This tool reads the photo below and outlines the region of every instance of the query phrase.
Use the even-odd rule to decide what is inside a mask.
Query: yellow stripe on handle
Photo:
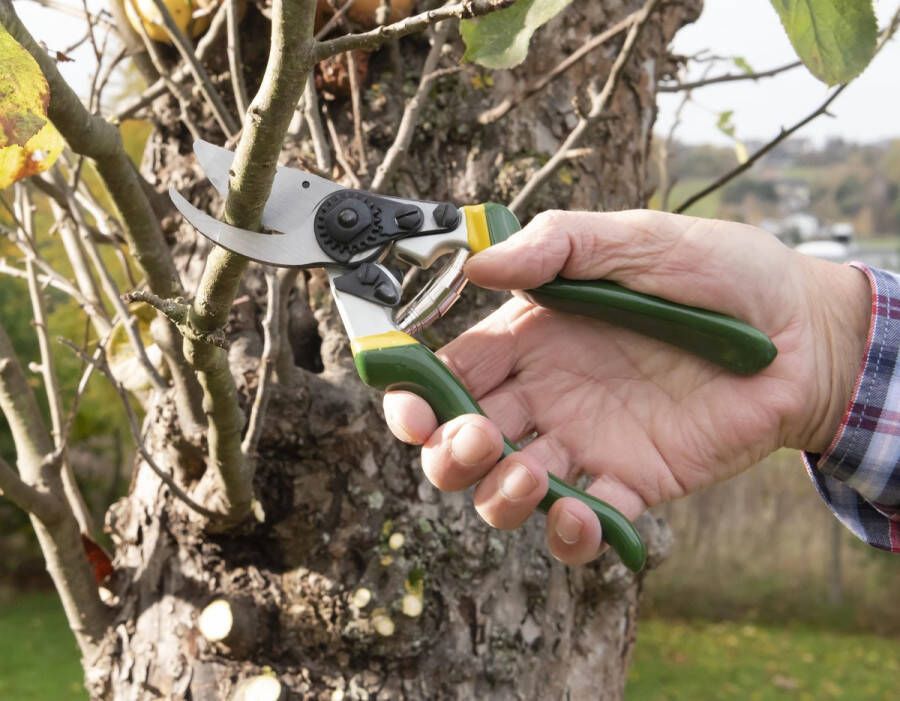
[[[475,254],[491,246],[491,240],[485,212],[485,204],[476,205],[466,206],[462,208],[465,214],[466,220],[467,237],[470,251]]]
[[[361,352],[366,351],[403,346],[418,343],[415,338],[403,332],[396,330],[359,337],[351,340],[351,350],[354,356]]]

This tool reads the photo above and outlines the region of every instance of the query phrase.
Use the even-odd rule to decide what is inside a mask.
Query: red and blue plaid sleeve
[[[900,553],[900,361],[900,275],[853,264],[868,275],[872,289],[872,315],[864,362],[854,392],[834,440],[822,455],[805,454],[806,467],[820,494],[840,521],[858,537],[874,547]]]

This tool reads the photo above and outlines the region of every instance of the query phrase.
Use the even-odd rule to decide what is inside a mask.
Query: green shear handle
[[[398,331],[358,339],[353,342],[354,360],[360,376],[367,385],[384,390],[403,390],[412,392],[425,399],[435,412],[439,422],[444,423],[460,415],[472,413],[483,414],[481,408],[451,371],[427,348],[408,335]],[[544,513],[560,497],[574,497],[587,504],[600,520],[604,538],[617,552],[626,566],[636,572],[642,569],[646,560],[646,548],[633,524],[614,507],[566,484],[551,474],[546,495],[538,506]],[[504,455],[509,455],[516,450],[512,443],[505,439]]]
[[[524,292],[533,303],[547,308],[602,320],[679,347],[737,374],[748,375],[756,373],[770,364],[777,354],[774,344],[764,333],[741,321],[716,312],[676,303],[654,296],[633,291],[609,281],[577,281],[558,278],[540,287]],[[496,203],[466,208],[467,224],[475,233],[470,236],[470,248],[475,252],[506,240],[522,227],[509,209]]]

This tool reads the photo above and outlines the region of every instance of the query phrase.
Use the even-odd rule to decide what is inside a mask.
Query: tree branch
[[[53,444],[32,391],[28,384],[5,329],[0,324],[0,410],[7,419],[16,449],[19,475],[26,484],[55,496],[59,507],[46,522],[32,514],[32,523],[46,561],[48,570],[59,594],[69,623],[84,656],[94,658],[111,616],[100,599],[96,583],[83,549],[78,525],[62,496],[64,492],[60,474],[48,457],[53,454]]]
[[[140,183],[140,178],[123,147],[118,129],[99,116],[90,114],[81,103],[80,99],[59,73],[56,64],[36,42],[19,20],[10,0],[0,0],[0,21],[7,30],[37,61],[50,86],[48,116],[75,152],[93,159],[96,163],[98,171],[119,213],[129,245],[154,292],[165,297],[176,296],[182,292],[177,271],[157,219]]]
[[[782,129],[779,134],[756,151],[744,162],[721,176],[708,186],[695,193],[682,202],[673,212],[682,213],[694,204],[726,184],[750,168],[761,158],[790,136],[812,121],[824,114],[828,114],[827,109],[841,93],[845,90],[849,83],[844,83],[836,88],[816,109],[787,129]],[[900,27],[900,6],[895,11],[885,28],[881,30],[879,38],[872,60],[892,37]]]
[[[28,290],[32,308],[33,324],[38,342],[40,358],[40,370],[48,405],[52,429],[52,437],[59,460],[63,488],[65,496],[82,532],[93,535],[95,530],[93,519],[75,479],[71,465],[67,460],[63,427],[63,411],[62,398],[53,357],[50,348],[45,303],[43,291],[38,282],[36,268],[31,256],[26,256],[26,270],[28,274]],[[16,187],[16,201],[18,218],[22,236],[28,239],[31,248],[37,251],[37,244],[33,222],[33,210],[31,201],[26,187],[20,183]]]
[[[412,142],[421,109],[436,76],[435,72],[439,63],[452,23],[445,22],[436,27],[429,52],[426,57],[422,70],[420,81],[415,93],[406,103],[395,138],[377,169],[371,184],[372,191],[379,192],[385,186]]]
[[[621,48],[612,65],[602,90],[591,98],[591,106],[588,114],[582,116],[557,151],[526,183],[509,205],[513,212],[520,215],[524,207],[534,194],[556,171],[569,157],[569,152],[576,147],[592,125],[600,120],[617,86],[621,74],[630,57],[641,31],[659,0],[648,0],[635,17]]]
[[[346,35],[318,44],[315,51],[316,62],[353,49],[363,49],[374,50],[392,38],[397,38],[421,31],[429,26],[446,19],[467,19],[485,15],[512,5],[515,0],[467,0],[420,13],[391,24],[379,26],[367,32]]]
[[[104,343],[99,344],[93,354],[89,356],[74,344],[65,339],[60,339],[63,344],[69,348],[90,367],[96,368],[105,376],[119,396],[127,417],[130,430],[138,452],[151,469],[169,488],[175,497],[181,501],[189,508],[201,515],[212,520],[220,519],[220,515],[207,509],[195,502],[177,482],[174,477],[160,468],[146,449],[140,430],[137,416],[131,404],[128,391],[116,378],[109,366],[106,356]]]
[[[280,347],[280,314],[281,310],[280,283],[275,269],[268,269],[266,273],[267,291],[267,303],[266,314],[262,322],[264,340],[257,376],[257,388],[241,448],[245,456],[252,459],[256,452],[268,404],[270,385]]]
[[[681,82],[670,84],[662,84],[658,87],[657,92],[664,93],[687,91],[715,84],[752,80],[756,81],[764,78],[773,77],[781,73],[786,72],[802,65],[802,61],[795,61],[766,71],[746,73],[725,74],[709,78],[704,78],[691,82]]]
[[[227,25],[227,51],[232,87],[239,116],[242,123],[248,106],[248,100],[241,56],[239,24],[238,0],[225,0]]]
[[[117,123],[135,116],[141,109],[149,105],[167,91],[166,81],[157,77],[154,82],[139,95],[128,101],[114,114],[109,119],[112,123]],[[208,58],[211,50],[226,28],[226,5],[223,3],[216,12],[210,25],[206,32],[198,42],[196,48],[196,56],[202,63]],[[185,65],[180,65],[170,79],[177,83],[183,82],[189,74],[189,70]]]
[[[23,481],[10,465],[0,456],[0,493],[26,513],[32,514],[45,523],[50,523],[58,519],[62,508],[58,499],[46,492],[40,491]]]
[[[272,36],[270,54],[260,89],[248,108],[244,130],[236,148],[225,206],[224,218],[229,224],[250,230],[259,230],[262,212],[271,190],[278,158],[295,107],[303,90],[313,63],[315,0],[275,0],[272,9]],[[225,352],[220,348],[186,339],[185,353],[196,370],[204,393],[204,408],[208,417],[209,465],[203,480],[208,481],[208,494],[222,502],[211,508],[224,514],[234,523],[241,520],[251,511],[253,464],[247,461],[241,449],[241,435],[244,419],[237,400],[237,392]],[[189,314],[188,323],[203,334],[223,329],[248,260],[216,246],[209,255]]]
[[[495,122],[533,95],[546,87],[553,80],[564,73],[590,53],[610,40],[632,25],[640,11],[629,15],[589,41],[571,54],[551,70],[538,78],[528,83],[525,88],[516,95],[508,97],[495,106],[481,113],[478,118],[478,123],[486,125]]]
[[[166,29],[175,47],[187,66],[197,86],[209,105],[216,120],[226,136],[230,139],[237,133],[239,128],[233,117],[226,107],[220,95],[196,55],[194,47],[191,41],[178,26],[163,0],[152,0],[155,6],[160,14]]]

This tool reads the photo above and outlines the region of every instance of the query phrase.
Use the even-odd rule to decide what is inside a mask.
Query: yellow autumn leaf
[[[50,168],[60,155],[64,146],[64,142],[60,134],[50,122],[46,122],[43,127],[22,146],[13,144],[0,148],[0,191],[17,181],[44,171]]]
[[[43,171],[50,167],[62,151],[63,139],[45,116],[49,100],[49,86],[36,61],[4,28],[0,25],[0,190],[16,181]]]

